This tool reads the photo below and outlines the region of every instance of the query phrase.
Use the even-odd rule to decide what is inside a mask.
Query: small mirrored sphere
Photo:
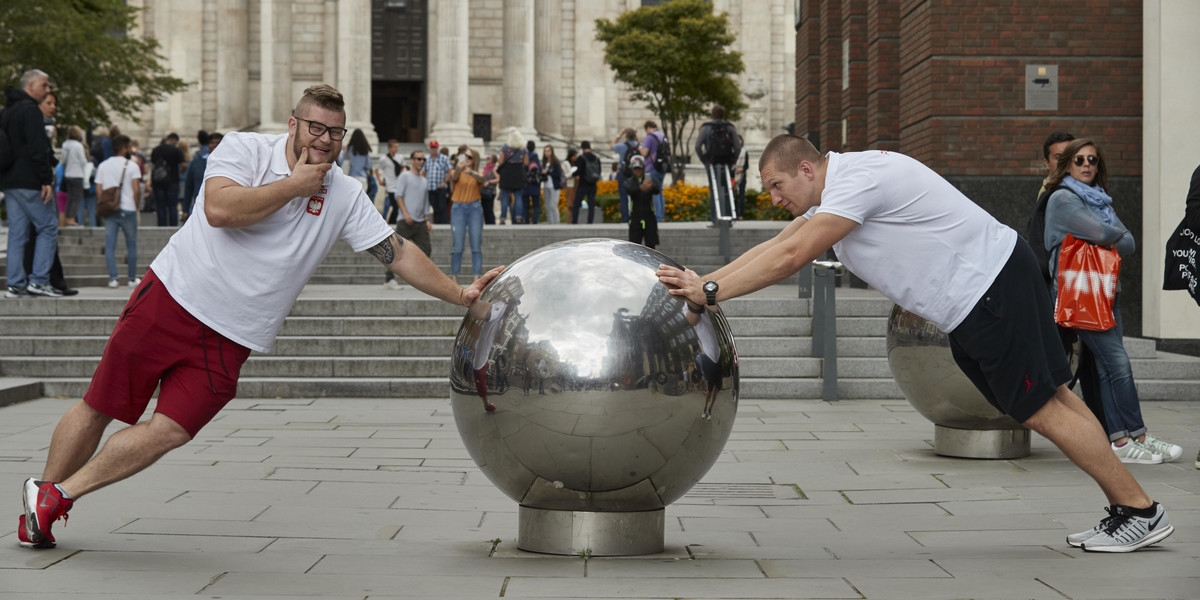
[[[656,279],[659,264],[679,266],[674,260],[645,246],[609,239],[582,239],[553,244],[534,251],[508,266],[474,303],[459,328],[451,363],[451,398],[456,423],[468,452],[486,476],[522,506],[555,510],[594,511],[640,511],[661,509],[687,492],[713,465],[729,436],[737,409],[738,387],[737,357],[728,323],[719,308],[695,314]]]
[[[921,414],[935,424],[958,429],[987,430],[1023,428],[1020,424],[991,405],[971,382],[954,361],[948,336],[931,322],[898,306],[893,307],[888,321],[887,336],[887,353],[889,366],[896,382],[912,406]]]

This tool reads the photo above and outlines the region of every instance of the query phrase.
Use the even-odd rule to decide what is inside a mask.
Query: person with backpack
[[[665,199],[662,192],[666,174],[671,170],[671,150],[670,145],[665,136],[653,120],[647,120],[644,124],[645,135],[642,141],[640,152],[644,159],[645,171],[654,181],[659,191],[654,197],[654,213],[658,222],[663,222],[665,218]]]
[[[167,135],[160,144],[152,150],[150,158],[151,168],[151,184],[157,217],[157,225],[175,227],[179,225],[178,210],[179,189],[181,166],[186,160],[182,152],[178,147],[179,136],[172,132]]]
[[[47,74],[37,69],[25,71],[20,80],[21,89],[10,87],[5,90],[6,105],[0,116],[0,188],[4,193],[9,230],[7,242],[6,276],[7,282],[6,298],[16,298],[30,296],[60,297],[61,293],[50,286],[49,273],[57,246],[58,216],[54,187],[55,180],[53,150],[45,132],[44,116],[38,105],[51,91]],[[31,228],[35,230],[35,250],[32,272],[24,268],[25,247]]]
[[[618,159],[616,175],[616,181],[618,182],[619,210],[621,222],[625,223],[629,221],[630,215],[629,196],[625,189],[625,181],[631,176],[630,159],[634,156],[640,155],[639,146],[635,131],[631,128],[625,128],[613,141],[611,148]]]
[[[736,218],[732,195],[731,168],[736,162],[741,150],[738,134],[733,124],[723,120],[725,109],[721,104],[714,104],[710,113],[712,119],[701,126],[694,149],[696,154],[705,166],[710,190],[710,214],[713,225],[717,223],[718,218],[731,219]]]
[[[512,213],[511,222],[516,225],[523,221],[524,213],[523,200],[524,190],[527,185],[525,173],[529,163],[529,157],[525,147],[525,140],[519,131],[514,128],[508,132],[505,145],[501,149],[497,170],[499,174],[499,197],[501,204],[500,224],[504,224],[510,209]]]
[[[602,179],[602,164],[599,158],[592,152],[590,141],[585,140],[580,143],[580,153],[577,158],[579,178],[579,182],[574,196],[572,224],[577,224],[582,206],[586,203],[588,214],[588,224],[593,224],[596,205],[597,184]]]

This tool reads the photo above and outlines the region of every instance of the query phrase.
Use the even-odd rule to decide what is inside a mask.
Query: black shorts
[[[948,336],[955,362],[992,405],[1021,423],[1035,414],[1071,376],[1069,364],[1053,319],[1053,307],[1034,254],[1024,238],[1018,238],[1012,254],[992,284],[968,315]]]

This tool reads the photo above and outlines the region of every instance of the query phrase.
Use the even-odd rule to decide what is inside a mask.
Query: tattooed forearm
[[[392,235],[367,251],[379,260],[384,266],[390,266],[395,257],[395,248],[403,246],[405,240],[396,234]],[[394,239],[395,245],[392,244]]]

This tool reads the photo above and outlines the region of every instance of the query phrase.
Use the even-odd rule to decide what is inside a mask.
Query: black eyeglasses
[[[1080,156],[1078,155],[1073,157],[1073,163],[1077,166],[1082,166],[1085,160],[1091,165],[1095,165],[1099,162],[1098,155]]]
[[[410,159],[410,160],[415,161],[424,161],[427,159],[423,157],[415,157]]]
[[[332,141],[339,141],[343,140],[348,130],[345,128],[335,127],[331,127],[319,122],[306,119],[293,115],[297,120],[307,122],[308,124],[308,132],[312,135],[319,138],[328,132]]]

